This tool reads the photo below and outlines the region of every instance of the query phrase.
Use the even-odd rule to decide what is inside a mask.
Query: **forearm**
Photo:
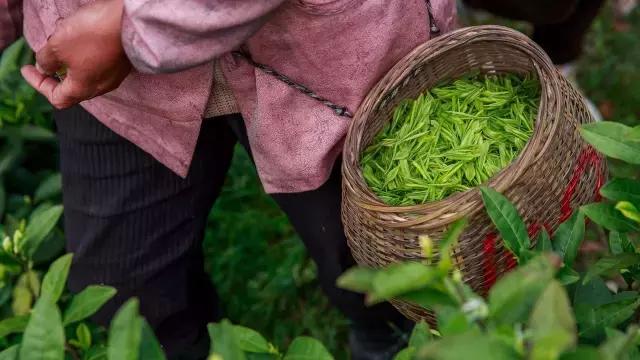
[[[122,37],[125,50],[132,63],[139,71],[149,73],[175,72],[200,65],[236,48],[260,28],[266,20],[267,16],[282,4],[285,0],[208,0],[158,0],[152,1],[124,0],[124,8]]]
[[[22,36],[22,0],[0,0],[0,52],[8,46],[21,36]]]

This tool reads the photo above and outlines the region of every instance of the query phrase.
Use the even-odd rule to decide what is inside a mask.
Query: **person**
[[[365,308],[363,296],[336,288],[336,278],[355,264],[347,245],[340,218],[341,188],[339,156],[351,113],[378,79],[408,52],[431,37],[454,29],[456,20],[454,0],[409,0],[400,2],[371,0],[89,0],[9,0],[0,2],[0,49],[21,34],[20,24],[24,21],[24,35],[36,54],[36,65],[22,68],[23,77],[52,103],[59,141],[65,212],[64,221],[69,250],[75,254],[68,282],[73,292],[95,283],[114,285],[119,295],[96,318],[103,325],[126,298],[138,296],[142,314],[147,318],[171,359],[203,358],[207,350],[206,324],[219,318],[217,294],[203,268],[202,240],[207,215],[220,192],[237,141],[252,155],[264,188],[288,216],[317,265],[319,282],[331,302],[352,321],[350,347],[353,359],[390,359],[404,344],[394,331],[406,328],[408,323],[388,304]],[[305,87],[287,85],[287,79],[298,82]]]

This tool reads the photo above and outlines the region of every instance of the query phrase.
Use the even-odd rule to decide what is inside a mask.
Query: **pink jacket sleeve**
[[[260,28],[269,14],[280,6],[286,0],[124,0],[123,33],[123,45],[128,56],[137,70],[147,73],[156,73],[175,72],[200,65],[236,48]]]
[[[22,35],[22,0],[0,0],[0,52]]]

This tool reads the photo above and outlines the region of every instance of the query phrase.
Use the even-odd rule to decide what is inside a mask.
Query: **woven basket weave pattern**
[[[588,147],[578,134],[578,125],[593,121],[580,94],[561,76],[545,53],[524,35],[507,28],[496,26],[481,26],[462,29],[440,37],[419,47],[397,64],[370,92],[355,115],[345,142],[343,168],[343,199],[342,216],[348,241],[357,262],[364,266],[379,267],[405,260],[416,260],[421,258],[418,236],[429,235],[436,243],[451,222],[466,216],[470,222],[454,251],[457,267],[462,270],[465,280],[473,289],[482,293],[490,284],[485,275],[483,240],[496,231],[484,210],[478,189],[452,195],[442,201],[406,207],[394,207],[384,204],[368,187],[361,173],[360,157],[375,136],[390,119],[395,108],[404,99],[413,98],[442,82],[459,78],[471,72],[496,73],[535,74],[541,82],[541,102],[533,136],[518,158],[508,167],[490,180],[489,185],[507,196],[517,207],[527,224],[543,224],[555,230],[563,218],[561,202],[575,173],[580,156]],[[594,201],[600,176],[606,171],[603,160],[597,166],[586,168],[571,197],[572,209]],[[409,318],[433,320],[431,314],[423,308],[395,300],[394,304]],[[497,270],[499,274],[506,272],[509,255],[498,240],[495,245]]]

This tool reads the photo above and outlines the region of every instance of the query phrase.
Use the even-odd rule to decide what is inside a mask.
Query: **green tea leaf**
[[[145,319],[139,318],[142,324],[142,328],[140,346],[140,350],[138,358],[141,360],[166,360],[166,357],[151,327]]]
[[[315,339],[308,337],[297,337],[291,344],[283,360],[334,360],[333,356],[329,353],[322,343]]]
[[[613,201],[629,201],[638,206],[640,206],[640,181],[637,180],[616,178],[610,181],[601,188],[600,192],[604,197]]]
[[[570,267],[572,266],[578,253],[578,249],[584,238],[585,228],[584,214],[580,211],[576,211],[571,218],[560,225],[556,231],[553,238],[554,248],[555,252],[561,256],[565,264]]]
[[[601,356],[597,348],[592,347],[584,345],[581,345],[576,349],[572,351],[566,352],[560,356],[560,360],[605,360]]]
[[[55,134],[49,130],[42,127],[26,124],[17,129],[17,135],[24,140],[29,141],[52,141],[56,139]]]
[[[630,128],[622,123],[604,121],[588,124],[584,124],[580,130],[583,137],[587,142],[593,146],[600,152],[610,157],[622,160],[632,164],[640,164],[640,144],[625,140]]]
[[[22,245],[22,252],[30,257],[34,255],[48,234],[53,230],[62,214],[63,210],[63,206],[53,206],[45,211],[41,212],[30,221],[27,226],[25,232],[25,236]]]
[[[639,336],[638,327],[633,326],[628,329],[626,334],[617,330],[611,330],[607,331],[607,340],[601,345],[599,349],[602,359],[607,360],[632,359],[637,359],[639,354],[638,355],[637,343]],[[636,353],[634,357],[629,356],[631,353]]]
[[[576,284],[574,295],[573,297],[574,301],[574,305],[579,304],[584,304],[592,306],[598,306],[613,302],[614,298],[612,293],[607,287],[603,279],[599,277],[594,277],[587,281]]]
[[[618,271],[624,269],[640,264],[640,254],[623,253],[618,255],[614,255],[602,258],[589,268],[584,278],[583,283],[588,283],[593,277],[614,271]]]
[[[54,302],[48,297],[43,295],[37,302],[24,333],[19,352],[20,359],[62,360],[64,360],[65,335],[61,320],[60,312]]]
[[[500,233],[506,247],[517,256],[524,250],[529,249],[531,245],[526,226],[523,221],[514,205],[505,197],[493,189],[482,187],[481,191],[484,204],[489,216]]]
[[[441,273],[435,269],[424,264],[412,262],[393,264],[377,272],[374,277],[372,282],[373,290],[367,300],[371,304],[390,299],[422,288],[433,282],[437,279],[441,277]]]
[[[560,354],[574,346],[576,343],[576,324],[567,294],[562,285],[556,281],[552,281],[542,294],[535,305],[529,321],[529,327],[532,334],[533,345],[531,359],[554,359],[558,358]]]
[[[610,230],[622,232],[639,231],[640,229],[640,225],[632,220],[626,218],[619,211],[615,209],[614,205],[605,203],[594,203],[582,207],[581,209],[587,217],[599,225],[604,227]]]
[[[43,296],[48,296],[50,300],[56,303],[64,291],[68,275],[72,262],[73,254],[67,254],[54,261],[51,265],[48,272],[45,275],[42,284],[42,292]]]
[[[619,255],[626,251],[626,249],[633,248],[629,241],[626,234],[622,234],[616,231],[611,231],[609,234],[609,238],[608,243],[610,252],[614,255]]]
[[[235,336],[241,349],[245,352],[256,353],[274,353],[275,348],[261,335],[257,331],[241,326],[234,325],[233,327],[235,334]]]
[[[393,359],[394,360],[413,360],[416,352],[416,349],[413,347],[409,347],[402,350],[398,353],[397,353]]]
[[[113,318],[109,331],[109,336],[107,352],[109,360],[139,360],[140,345],[142,340],[142,333],[143,323],[142,319],[139,315],[139,303],[137,299],[133,298],[126,302],[118,311]]]
[[[4,218],[4,213],[6,205],[6,192],[4,184],[4,180],[0,177],[0,219]]]
[[[86,350],[87,350],[91,347],[92,343],[92,339],[91,332],[87,325],[83,323],[81,323],[77,326],[76,331],[76,336],[78,340],[78,342],[81,346],[81,349]]]
[[[19,60],[23,51],[26,47],[26,43],[23,37],[8,47],[2,52],[2,56],[0,58],[0,80],[4,79],[17,71],[20,65]]]
[[[465,333],[477,327],[476,325],[469,320],[465,314],[461,310],[454,308],[444,308],[439,310],[437,314],[438,322],[438,330],[443,337],[448,337]]]
[[[409,347],[419,348],[432,341],[433,337],[430,331],[429,325],[424,321],[419,321],[414,327],[411,334],[409,341]]]
[[[536,251],[541,252],[539,253],[549,252],[553,251],[553,249],[551,241],[549,235],[545,228],[541,229],[538,235],[536,243]]]
[[[372,290],[373,286],[373,280],[376,274],[376,270],[370,268],[362,267],[356,267],[348,270],[340,276],[337,280],[337,286],[344,289],[349,290],[356,292],[366,293]]]
[[[475,329],[466,333],[443,338],[440,340],[432,342],[418,350],[416,359],[453,360],[486,359],[497,360],[513,360],[522,358],[514,351],[512,347],[506,344],[501,340],[486,334],[481,333]]]
[[[0,352],[0,360],[18,360],[19,350],[19,346],[20,345],[16,344]]]
[[[564,287],[575,283],[579,281],[580,279],[580,274],[571,268],[564,265],[558,272],[556,277]]]
[[[575,310],[576,319],[578,323],[579,331],[579,335],[585,338],[592,339],[602,335],[606,327],[615,327],[628,319],[633,315],[640,304],[640,299],[627,299],[595,307],[585,304],[580,304],[576,305]]]
[[[632,203],[625,201],[621,201],[623,202],[618,202],[615,207],[618,211],[619,211],[627,218],[636,222],[636,223],[640,223],[640,212]]]
[[[66,325],[70,324],[74,322],[81,321],[93,315],[116,294],[116,289],[108,286],[104,286],[90,285],[72,298],[70,303],[64,313],[63,322]]]
[[[408,292],[398,296],[398,298],[429,309],[435,309],[444,306],[456,306],[457,304],[456,300],[448,293],[440,289],[428,288],[425,288],[409,292]]]
[[[10,334],[22,332],[24,331],[30,319],[30,315],[23,315],[21,316],[17,316],[6,318],[0,321],[0,338],[3,338]]]
[[[511,324],[525,321],[538,298],[543,291],[553,279],[556,270],[545,256],[538,256],[526,264],[509,273],[496,283],[489,293],[489,303],[490,319],[498,324]]]
[[[237,338],[233,325],[227,320],[223,320],[222,322],[208,325],[208,330],[212,345],[211,350],[211,354],[216,354],[220,356],[224,359],[244,360],[246,359],[245,355],[240,346],[239,340]]]
[[[46,178],[38,187],[35,192],[34,199],[36,203],[49,199],[61,194],[62,188],[62,179],[60,173],[55,173]]]

